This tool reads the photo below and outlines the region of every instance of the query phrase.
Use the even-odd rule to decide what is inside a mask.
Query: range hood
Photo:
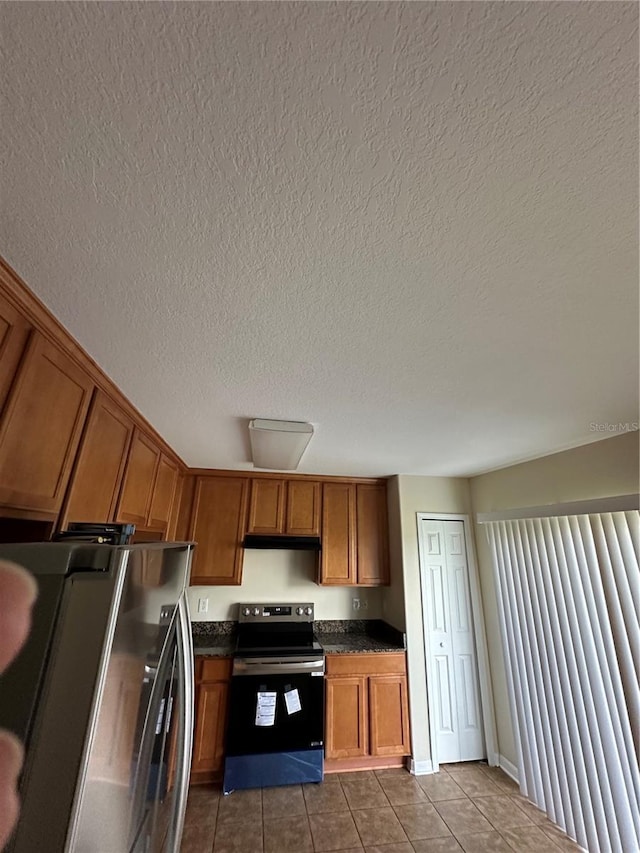
[[[259,549],[304,550],[319,551],[321,548],[321,541],[319,537],[307,536],[290,536],[274,535],[246,534],[242,544],[245,549]]]

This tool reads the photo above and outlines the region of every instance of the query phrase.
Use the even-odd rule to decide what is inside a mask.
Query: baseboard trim
[[[409,772],[414,775],[425,775],[434,773],[432,760],[415,761],[412,757],[408,763]]]
[[[324,764],[324,770],[325,774],[344,772],[393,768],[402,768],[404,765],[404,758],[400,756],[383,757],[375,757],[336,759],[325,759]]]
[[[519,772],[517,767],[511,762],[503,756],[499,754],[499,767],[514,781],[519,784]]]

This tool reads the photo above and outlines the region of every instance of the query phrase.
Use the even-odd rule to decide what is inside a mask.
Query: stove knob
[[[250,608],[247,607],[243,609],[243,615],[246,617],[251,615],[251,611]]]
[[[257,607],[253,609],[253,615],[255,616],[259,616],[260,614],[260,609]]]
[[[301,607],[298,607],[296,610],[296,614],[299,616],[303,615],[304,611],[305,610]]]
[[[311,616],[313,613],[313,608],[309,606],[307,607],[306,607],[304,612],[305,612],[306,615]]]

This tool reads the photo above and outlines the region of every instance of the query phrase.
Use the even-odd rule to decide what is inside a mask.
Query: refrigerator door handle
[[[139,835],[141,823],[146,820],[145,815],[153,752],[157,726],[162,710],[162,701],[167,678],[171,676],[174,665],[178,616],[176,607],[176,612],[169,626],[157,666],[145,667],[145,675],[154,678],[147,704],[139,751],[132,781],[131,831],[130,846],[134,845]]]
[[[177,654],[178,662],[178,703],[180,710],[178,721],[174,811],[169,827],[166,849],[167,853],[179,853],[181,844],[188,793],[192,751],[194,716],[194,681],[193,646],[187,596],[183,593],[178,604],[177,636],[178,644]]]

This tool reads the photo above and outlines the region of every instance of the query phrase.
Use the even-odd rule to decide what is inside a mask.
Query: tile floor
[[[519,795],[517,785],[500,770],[480,763],[443,766],[438,774],[416,777],[403,770],[372,771],[326,776],[324,783],[234,792],[226,798],[212,786],[191,789],[181,853],[323,853],[327,851],[386,853],[554,853],[581,849],[560,832],[539,810]]]

